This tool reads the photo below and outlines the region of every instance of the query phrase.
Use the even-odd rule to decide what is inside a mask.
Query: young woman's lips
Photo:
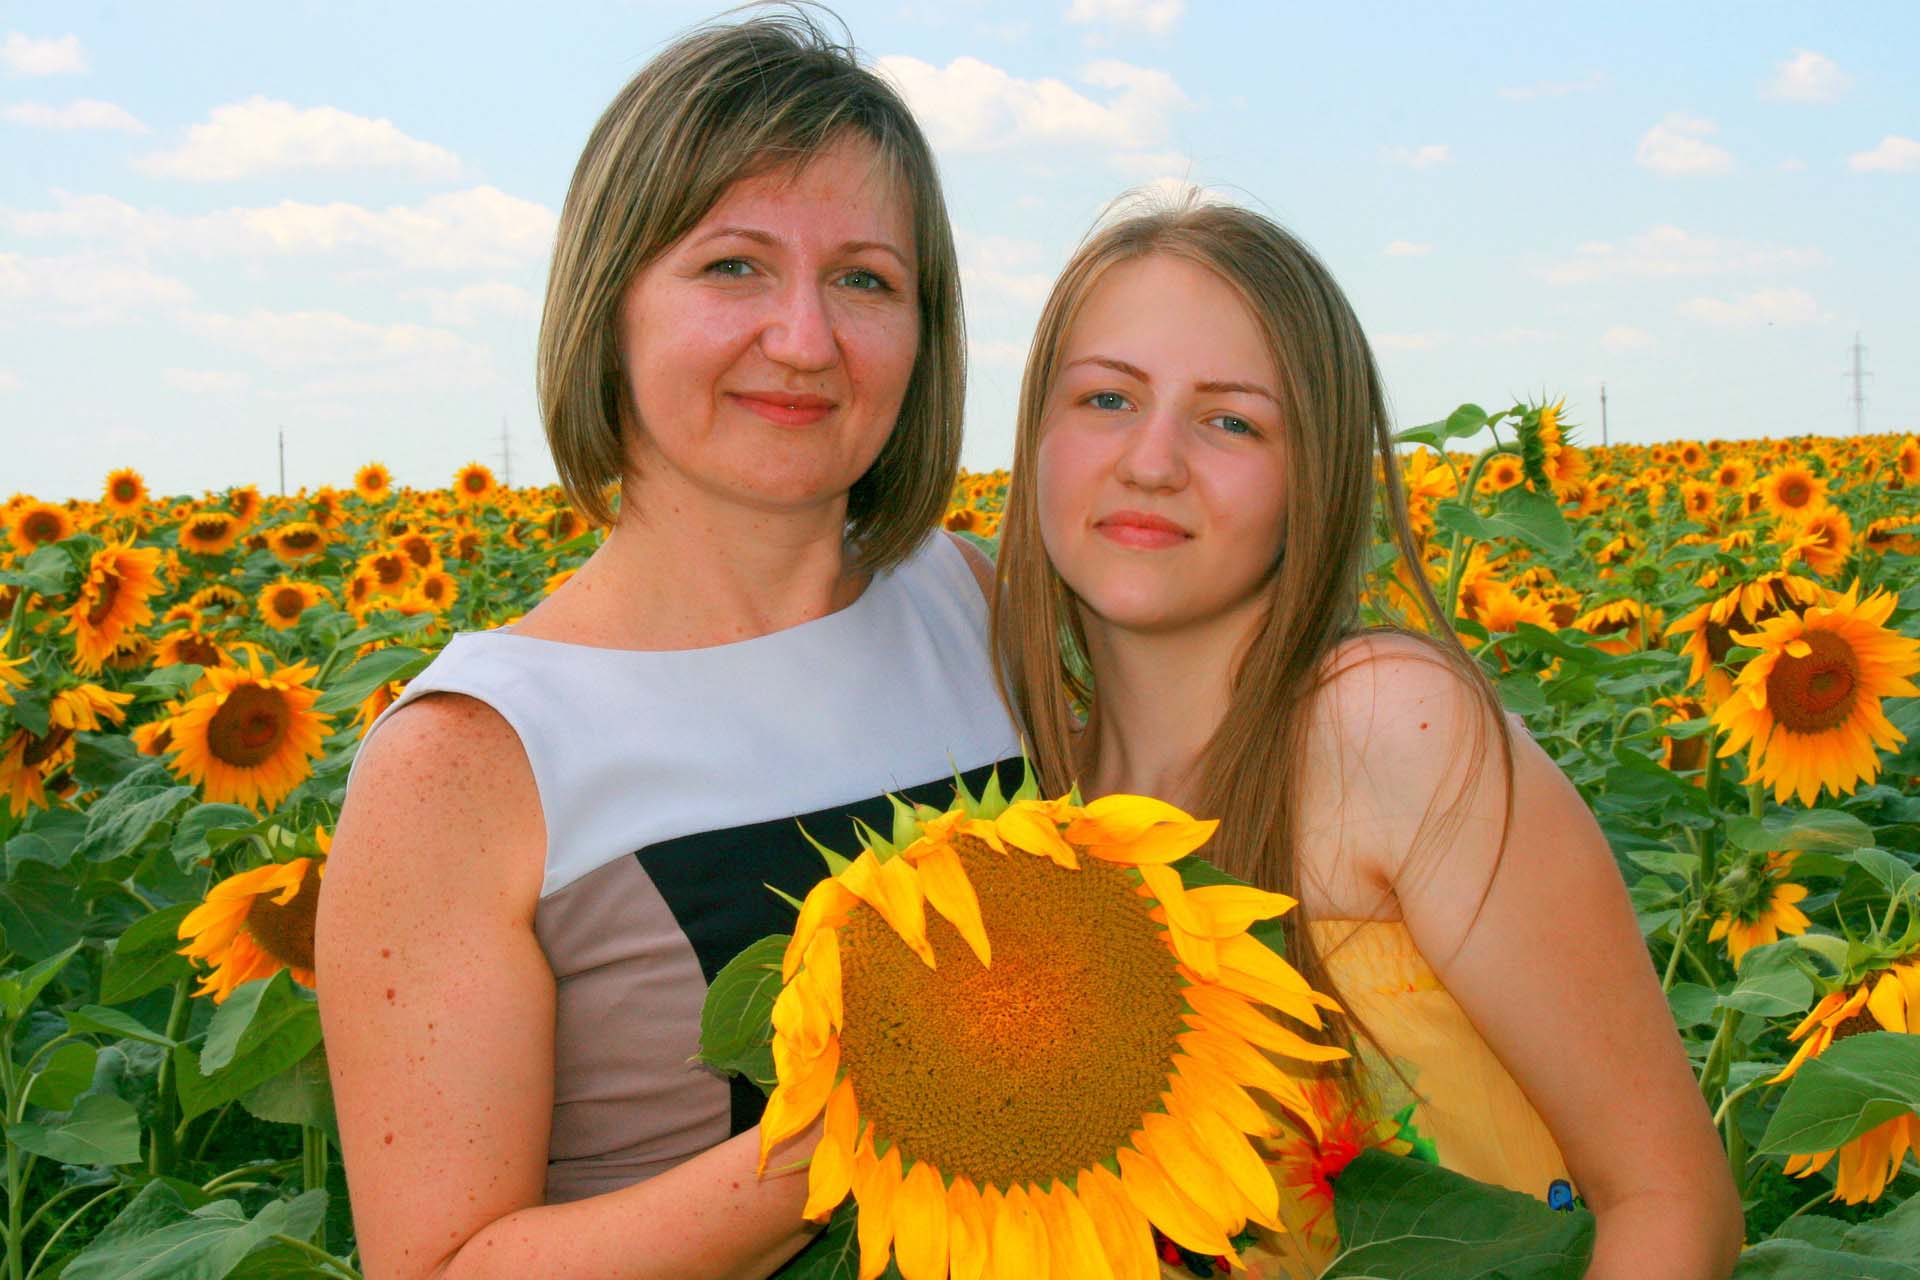
[[[769,422],[786,427],[803,427],[822,421],[835,407],[835,402],[822,397],[807,395],[785,395],[777,393],[732,393],[732,398],[749,410]]]
[[[1185,528],[1163,517],[1136,511],[1119,511],[1102,518],[1095,525],[1096,532],[1123,546],[1144,549],[1159,549],[1174,546],[1189,540],[1191,536]]]

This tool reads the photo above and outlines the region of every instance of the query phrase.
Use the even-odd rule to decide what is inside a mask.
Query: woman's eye
[[[878,274],[868,269],[860,268],[851,270],[842,277],[843,282],[860,291],[877,292],[889,292],[893,287]]]
[[[755,274],[754,267],[744,259],[729,258],[717,261],[708,265],[706,272],[732,278],[742,278]]]
[[[1127,409],[1129,405],[1125,397],[1117,393],[1109,391],[1095,392],[1086,399],[1086,403],[1095,408],[1110,411],[1117,411]]]
[[[1208,420],[1218,425],[1226,432],[1233,435],[1254,435],[1258,432],[1253,425],[1245,420],[1233,415],[1221,414]]]

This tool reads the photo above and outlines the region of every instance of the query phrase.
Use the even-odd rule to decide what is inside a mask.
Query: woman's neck
[[[1172,632],[1140,632],[1111,627],[1091,616],[1083,621],[1097,691],[1091,754],[1082,760],[1086,798],[1113,793],[1146,794],[1189,808],[1197,799],[1202,755],[1231,705],[1233,673],[1255,621],[1252,610],[1243,610]]]

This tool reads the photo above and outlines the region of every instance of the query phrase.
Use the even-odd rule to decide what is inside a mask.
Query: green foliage
[[[1552,1210],[1533,1197],[1480,1183],[1430,1163],[1373,1150],[1362,1153],[1338,1177],[1334,1209],[1343,1248],[1323,1275],[1329,1280],[1574,1280],[1583,1275],[1593,1244],[1594,1220],[1584,1209]]]

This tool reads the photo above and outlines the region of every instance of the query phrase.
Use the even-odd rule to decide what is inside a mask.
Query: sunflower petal
[[[823,1132],[809,1166],[809,1194],[802,1215],[811,1221],[825,1221],[850,1191],[855,1150],[857,1145],[858,1114],[851,1078],[842,1080],[830,1095],[826,1105]]]
[[[1143,1116],[1141,1129],[1132,1136],[1133,1145],[1166,1173],[1173,1185],[1185,1192],[1224,1236],[1231,1237],[1244,1227],[1244,1216],[1236,1211],[1239,1199],[1229,1178],[1217,1163],[1205,1154],[1191,1128],[1177,1117],[1154,1111]]]
[[[783,981],[790,981],[800,966],[815,933],[822,928],[838,928],[858,900],[836,879],[829,877],[818,882],[804,900],[792,935],[783,957],[782,972]]]
[[[979,1193],[967,1177],[956,1177],[947,1190],[950,1280],[982,1280],[988,1264],[991,1246]]]
[[[1099,1236],[1106,1258],[1111,1262],[1116,1280],[1158,1280],[1160,1273],[1149,1221],[1128,1196],[1119,1178],[1102,1165],[1095,1165],[1079,1174],[1076,1190],[1078,1200],[1086,1210]]]
[[[1232,1253],[1230,1243],[1218,1224],[1173,1183],[1155,1161],[1132,1148],[1122,1147],[1118,1153],[1122,1186],[1133,1205],[1167,1236],[1181,1246],[1205,1255],[1214,1256]]]
[[[901,1185],[899,1146],[893,1146],[885,1156],[864,1163],[856,1160],[853,1189],[858,1207],[856,1230],[861,1256],[857,1280],[874,1280],[887,1268],[894,1232],[893,1205]]]
[[[903,859],[891,858],[883,864],[867,849],[837,878],[850,892],[873,907],[910,948],[931,968],[937,967],[925,930],[924,895],[915,869]]]
[[[1293,909],[1298,901],[1285,895],[1260,890],[1249,886],[1223,884],[1187,888],[1186,897],[1208,922],[1210,936],[1223,937],[1244,932],[1255,921],[1278,917]]]
[[[1045,1280],[1049,1273],[1049,1256],[1042,1224],[1031,1206],[1026,1188],[1014,1185],[1002,1197],[992,1224],[992,1267],[994,1275],[1009,1280]]]
[[[1031,854],[1048,857],[1057,864],[1068,869],[1077,870],[1079,865],[1075,850],[1062,837],[1050,810],[1043,804],[1036,802],[1021,802],[1011,806],[995,820],[996,832],[1008,844]]]
[[[962,866],[958,852],[949,845],[929,853],[918,860],[916,867],[927,900],[961,935],[984,967],[990,967],[990,944],[984,929],[977,895]]]
[[[797,1075],[784,1078],[769,1098],[760,1123],[761,1144],[757,1171],[763,1175],[772,1148],[806,1129],[824,1106],[834,1086],[839,1067],[840,1050],[838,1038],[831,1038],[820,1055],[805,1063]]]
[[[1338,1047],[1310,1042],[1283,1027],[1236,995],[1219,987],[1201,984],[1187,987],[1182,994],[1200,1017],[1232,1035],[1240,1037],[1255,1045],[1307,1062],[1325,1062],[1343,1059],[1349,1056],[1346,1050]]]
[[[947,1199],[940,1175],[927,1161],[917,1161],[904,1179],[893,1208],[895,1255],[903,1280],[947,1280],[949,1272],[948,1219]]]

